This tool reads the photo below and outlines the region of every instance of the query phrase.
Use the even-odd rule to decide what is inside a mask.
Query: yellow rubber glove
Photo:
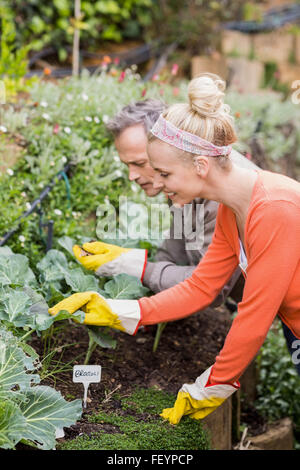
[[[179,391],[173,408],[167,408],[162,411],[161,416],[172,424],[178,424],[184,415],[189,415],[189,417],[196,419],[202,419],[215,410],[219,406],[233,393],[240,387],[238,382],[232,385],[228,384],[224,384],[208,385],[212,367],[209,367],[202,375],[197,378],[195,383],[190,385],[184,384],[182,388]]]
[[[135,334],[141,318],[139,305],[137,300],[122,300],[104,299],[99,293],[87,291],[89,292],[76,293],[63,300],[48,310],[51,315],[57,315],[60,311],[65,310],[72,314],[78,310],[81,310],[86,313],[84,323],[89,325],[106,326],[123,331],[130,334]]]
[[[73,251],[76,258],[86,269],[93,270],[100,276],[112,276],[123,273],[138,277],[142,282],[143,275],[147,260],[147,250],[141,249],[124,248],[119,246],[96,241],[97,242],[84,243],[82,247],[78,245],[73,245]]]

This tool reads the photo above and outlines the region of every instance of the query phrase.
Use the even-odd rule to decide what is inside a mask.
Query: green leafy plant
[[[99,41],[113,41],[118,42],[127,38],[139,38],[145,25],[150,22],[152,2],[148,0],[131,0],[121,1],[113,0],[81,1],[81,8],[82,16],[79,22],[74,20],[74,2],[70,0],[55,0],[51,6],[30,0],[25,3],[21,0],[11,0],[11,7],[17,19],[19,44],[31,43],[31,47],[37,50],[54,44],[57,49],[60,60],[67,60],[66,45],[71,44],[75,25],[81,29],[81,42],[83,47],[90,49],[99,45]]]
[[[81,416],[82,410],[81,399],[70,402],[65,401],[61,394],[50,387],[38,385],[40,379],[38,374],[34,373],[35,366],[32,358],[25,354],[18,341],[11,333],[0,327],[0,447],[6,449],[12,449],[20,442],[28,443],[44,450],[54,449],[55,445],[56,428],[73,425]]]
[[[299,418],[300,414],[300,379],[287,348],[286,343],[280,323],[279,322],[274,324],[272,329],[269,332],[265,342],[259,353],[257,361],[259,369],[259,382],[257,387],[258,397],[255,403],[256,409],[270,420],[276,420],[288,416],[292,418],[295,429],[295,434],[298,441],[300,434],[300,422]]]
[[[14,21],[14,13],[9,7],[7,1],[1,0],[0,5],[1,36],[0,43],[1,56],[0,59],[0,76],[3,81],[5,86],[7,99],[12,98],[17,92],[27,90],[29,85],[34,81],[30,80],[25,84],[24,77],[27,71],[28,61],[27,57],[30,49],[30,45],[23,45],[18,48],[16,41],[16,27]]]

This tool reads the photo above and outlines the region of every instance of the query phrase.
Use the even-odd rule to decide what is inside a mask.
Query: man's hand
[[[73,245],[73,251],[76,258],[85,268],[95,271],[96,274],[100,276],[112,276],[123,273],[137,277],[142,283],[143,276],[147,261],[147,250],[141,249],[124,248],[119,246],[97,241],[83,244],[82,248],[78,245]]]
[[[106,299],[97,293],[88,291],[89,292],[76,293],[58,303],[53,307],[48,310],[51,315],[57,315],[60,311],[65,310],[72,314],[81,309],[85,314],[84,323],[89,325],[106,326],[123,331],[129,334],[134,335],[141,321],[141,316],[139,304],[137,300],[120,300]]]

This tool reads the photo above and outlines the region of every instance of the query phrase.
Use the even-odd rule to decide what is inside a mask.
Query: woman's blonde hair
[[[230,107],[223,101],[226,84],[219,76],[211,73],[204,73],[190,81],[188,87],[188,103],[180,103],[172,105],[163,112],[163,117],[178,128],[196,135],[218,146],[226,146],[231,144],[237,140],[234,125],[234,121],[233,117],[230,113]],[[224,168],[231,164],[228,156],[220,157],[216,157],[216,161]],[[149,142],[157,137],[149,135]]]

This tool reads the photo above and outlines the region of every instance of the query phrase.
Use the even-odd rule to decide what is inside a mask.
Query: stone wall
[[[291,33],[288,26],[268,33],[250,34],[243,33],[236,31],[223,30],[221,42],[221,52],[209,56],[197,56],[192,59],[191,70],[192,78],[206,71],[216,73],[226,80],[230,88],[238,91],[251,93],[257,91],[262,85],[264,81],[265,69],[266,64],[276,64],[276,79],[281,83],[287,85],[292,90],[292,83],[297,80],[300,80],[300,34]]]

